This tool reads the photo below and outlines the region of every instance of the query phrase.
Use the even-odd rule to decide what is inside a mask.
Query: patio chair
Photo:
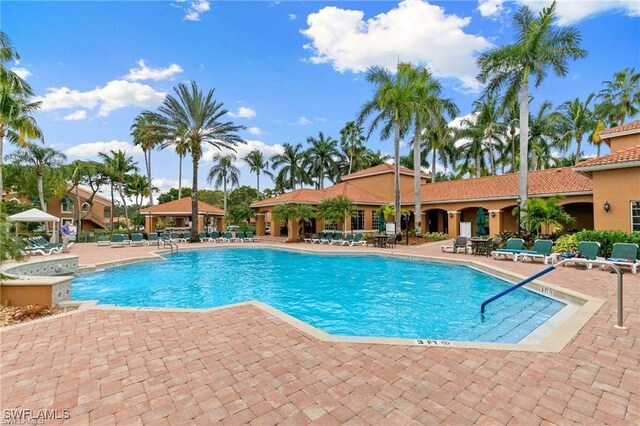
[[[210,233],[209,240],[211,242],[218,242],[218,240],[220,237],[220,233],[217,231],[213,231]]]
[[[497,260],[500,256],[504,258],[512,258],[515,262],[517,259],[516,255],[522,253],[535,253],[532,251],[524,249],[524,240],[520,238],[510,238],[506,243],[505,247],[497,249],[491,252],[492,257]]]
[[[309,237],[305,237],[304,240],[305,243],[313,243],[313,240],[317,238],[317,234],[313,234]]]
[[[334,238],[334,233],[326,233],[324,238],[319,241],[323,244],[331,244],[331,242]]]
[[[201,242],[204,241],[206,241],[208,239],[205,231],[202,231],[198,233],[199,238]]]
[[[548,264],[549,260],[554,261],[556,256],[552,254],[553,241],[549,240],[544,240],[540,239],[535,241],[533,246],[531,250],[532,253],[528,252],[516,253],[514,256],[514,260],[516,261],[520,259],[524,262],[528,259],[538,259],[542,260],[544,264]]]
[[[359,233],[355,235],[353,239],[349,244],[349,246],[359,245],[364,246],[368,245],[367,244],[367,242],[364,238],[363,240],[363,234],[361,233]]]
[[[25,244],[21,251],[24,255],[39,254],[46,255],[50,255],[55,252],[60,254],[61,248],[56,248],[52,247],[48,248],[42,247],[44,246],[37,245],[30,240],[26,238],[23,240]]]
[[[239,242],[244,242],[245,234],[245,233],[240,231],[236,231],[236,235],[235,238],[232,238],[232,241]]]
[[[461,249],[465,253],[467,253],[468,247],[467,248],[468,242],[468,238],[463,236],[458,236],[460,237],[455,238],[452,245],[445,245],[441,246],[442,252],[449,252],[458,253]]]
[[[108,246],[110,245],[110,241],[108,237],[104,236],[100,236],[99,238],[98,236],[97,245],[100,246]]]
[[[346,240],[347,242],[348,234],[346,237],[342,234],[341,234],[336,238],[331,240],[330,245],[342,245]],[[353,237],[354,236],[350,237],[353,238]]]
[[[133,246],[141,246],[145,245],[146,241],[143,239],[143,235],[140,233],[133,233],[131,236],[131,240],[130,245]]]
[[[640,262],[637,258],[638,252],[638,245],[634,243],[614,243],[612,250],[611,257],[607,258],[606,260],[618,266],[626,266],[630,267],[633,274],[637,274],[638,268]],[[601,268],[602,270],[609,265],[603,265]]]
[[[250,242],[254,242],[258,241],[258,238],[256,238],[253,232],[249,231],[245,233],[245,239],[243,240]]]
[[[233,236],[231,232],[224,232],[218,240],[222,242],[232,242],[233,238]]]
[[[31,245],[49,251],[49,250],[53,251],[57,253],[61,252],[63,248],[63,243],[51,243],[43,237],[36,237],[29,239]],[[69,243],[68,246],[69,247],[74,243]]]
[[[396,235],[389,235],[387,238],[386,242],[386,246],[395,248],[396,246]]]
[[[155,245],[159,245],[159,241],[158,234],[156,233],[149,233],[147,237],[147,244],[149,245],[153,244]]]
[[[346,235],[346,237],[340,243],[340,245],[351,245],[352,241],[353,242],[355,235],[350,233]]]
[[[179,237],[179,233],[175,232],[171,232],[170,235],[170,239],[176,242],[180,242],[184,241],[184,239]]]
[[[570,253],[566,253],[558,255],[556,255],[556,260],[557,258],[566,259],[576,259],[597,260],[599,251],[601,246],[600,242],[588,241],[582,241],[578,243],[577,250],[578,254],[576,255]],[[587,263],[587,269],[592,269],[593,264],[588,262]],[[569,264],[569,262],[563,264],[564,267]],[[583,263],[585,262],[579,261],[578,263]]]
[[[112,248],[119,247],[124,247],[125,245],[125,239],[123,234],[113,234],[111,242],[111,246]]]
[[[182,242],[189,242],[189,241],[191,237],[191,233],[189,232],[184,232],[183,235],[182,239],[181,237]]]

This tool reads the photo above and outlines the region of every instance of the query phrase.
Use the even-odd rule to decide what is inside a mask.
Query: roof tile
[[[386,173],[394,173],[394,165],[387,163],[382,163],[382,164],[375,166],[346,175],[341,178],[343,181],[351,179],[356,178],[372,175]],[[400,174],[408,175],[413,176],[415,170],[400,166]],[[424,173],[421,173],[422,177],[428,177],[428,175]]]
[[[348,182],[343,182],[322,190],[310,189],[301,189],[285,193],[281,195],[252,203],[252,207],[268,206],[276,204],[287,203],[296,203],[317,204],[325,199],[335,197],[341,195],[346,197],[355,203],[378,203],[383,204],[388,202],[378,195],[371,193]]]
[[[622,125],[607,129],[599,133],[599,135],[601,138],[610,134],[618,133],[623,132],[635,130],[640,130],[640,119],[632,122],[623,124]]]
[[[185,197],[180,199],[157,205],[151,206],[141,210],[140,213],[152,213],[156,214],[169,213],[177,213],[190,214],[192,210],[191,197]],[[224,215],[224,211],[221,209],[199,200],[198,203],[198,209],[199,213]]]
[[[601,166],[612,164],[617,164],[629,162],[636,162],[640,161],[640,145],[637,146],[620,150],[607,155],[586,160],[576,164],[575,168],[579,169],[584,167]]]

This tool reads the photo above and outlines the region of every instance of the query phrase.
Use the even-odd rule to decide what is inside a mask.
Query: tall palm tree
[[[435,125],[430,126],[423,134],[423,138],[426,143],[426,148],[431,151],[432,156],[431,163],[431,179],[432,183],[436,183],[437,175],[436,169],[438,156],[446,169],[449,165],[454,166],[457,159],[457,150],[454,144],[455,140],[452,131],[444,120],[442,120]]]
[[[249,166],[251,172],[256,173],[257,182],[256,189],[259,194],[260,190],[260,175],[261,173],[273,178],[273,174],[269,170],[269,163],[264,157],[262,152],[256,149],[247,154],[243,159],[245,163]]]
[[[125,195],[134,197],[134,203],[139,211],[145,197],[150,197],[150,192],[158,188],[149,188],[148,183],[147,177],[139,174],[134,174],[128,176],[126,180],[125,187]]]
[[[153,191],[151,165],[151,151],[162,144],[163,140],[163,131],[158,124],[154,120],[154,115],[149,112],[143,112],[134,119],[134,123],[131,127],[131,134],[133,138],[133,144],[140,147],[142,149],[145,161],[145,165],[147,176],[149,203],[153,207]]]
[[[484,142],[488,152],[491,172],[492,176],[496,174],[495,156],[494,151],[494,146],[502,144],[506,129],[506,125],[502,122],[500,113],[498,106],[497,99],[491,96],[488,96],[483,99],[475,101],[473,105],[474,109],[477,114],[476,125],[481,130],[484,135]]]
[[[228,194],[227,189],[229,184],[231,187],[239,185],[239,179],[240,171],[233,164],[236,159],[235,155],[230,154],[228,155],[215,154],[212,160],[214,163],[207,176],[207,180],[210,184],[213,182],[216,188],[220,188],[222,186],[224,195],[223,202],[224,215],[227,216],[227,198]]]
[[[486,93],[494,94],[505,88],[504,100],[506,104],[513,102],[520,95],[520,159],[519,196],[524,204],[528,196],[528,161],[529,111],[529,81],[532,77],[536,87],[540,85],[551,69],[556,76],[565,77],[568,71],[568,59],[584,58],[588,52],[580,48],[581,35],[574,27],[562,27],[553,25],[557,18],[555,14],[555,0],[550,7],[543,8],[536,18],[529,7],[522,5],[513,17],[517,40],[513,43],[491,49],[478,57],[478,64],[481,70],[478,79],[483,83],[487,83]]]
[[[46,205],[44,195],[44,189],[43,180],[46,169],[62,166],[66,160],[66,156],[62,153],[50,147],[44,147],[33,144],[29,144],[15,152],[6,156],[5,159],[16,163],[23,166],[30,166],[35,173],[37,178],[38,195],[42,211],[46,211]]]
[[[318,189],[324,189],[324,184],[325,176],[333,176],[336,163],[334,159],[338,156],[337,143],[331,136],[325,137],[324,132],[319,132],[318,137],[311,137],[307,138],[307,142],[311,145],[307,150],[305,154],[305,166],[308,167],[308,174],[317,178],[316,185]]]
[[[519,116],[520,104],[517,98],[505,104],[503,103],[503,109],[502,118],[507,128],[508,138],[510,142],[511,168],[510,172],[515,174],[517,167],[517,159],[516,155],[518,151],[515,142],[515,137],[516,133],[519,129]],[[506,157],[502,159],[504,165]]]
[[[126,200],[125,185],[130,173],[138,171],[137,163],[134,161],[132,156],[128,156],[126,151],[120,150],[110,150],[110,154],[102,153],[98,153],[98,156],[102,159],[106,171],[112,182],[112,202],[113,200],[113,187],[115,186],[123,203],[125,218],[128,224],[129,220]],[[113,215],[112,213],[111,218],[113,224]]]
[[[388,139],[393,131],[394,155],[394,186],[395,228],[397,233],[401,229],[399,163],[400,138],[410,123],[412,114],[411,101],[413,94],[413,86],[410,76],[411,63],[399,63],[395,76],[385,69],[380,67],[369,67],[366,77],[367,81],[375,85],[373,99],[365,103],[361,108],[357,122],[363,123],[370,115],[376,114],[369,127],[369,136],[377,127],[381,125],[381,139]]]
[[[575,164],[579,161],[581,154],[581,145],[584,134],[594,129],[597,123],[594,114],[589,108],[589,104],[595,95],[591,93],[587,98],[583,104],[578,97],[559,106],[557,114],[561,133],[561,139],[564,143],[565,147],[568,148],[572,140],[576,141]]]
[[[589,137],[590,141],[597,146],[597,156],[600,157],[601,151],[602,140],[599,135],[603,131],[605,130],[605,125],[603,119],[596,119],[596,123]]]
[[[636,115],[640,110],[640,73],[635,72],[635,68],[627,68],[615,73],[613,81],[604,81],[605,88],[597,96],[603,101],[599,106],[602,115],[606,116],[611,126],[622,125],[627,117]]]
[[[363,133],[364,130],[361,123],[354,121],[348,121],[340,132],[341,137],[340,144],[342,150],[348,158],[348,164],[349,166],[346,175],[352,173],[353,169],[354,158],[358,152],[364,149],[366,138]]]
[[[286,142],[283,146],[284,150],[282,154],[276,154],[271,157],[271,165],[274,170],[278,168],[282,167],[279,171],[276,178],[276,186],[280,185],[282,190],[290,189],[295,190],[298,183],[302,189],[303,183],[308,182],[308,176],[303,166],[305,154],[302,148],[302,144],[293,145]]]
[[[552,103],[549,101],[544,101],[540,106],[536,114],[529,116],[530,125],[528,151],[530,155],[529,161],[531,170],[553,167],[555,160],[553,151],[566,151],[567,147],[565,143],[560,137],[560,128],[558,115],[553,113],[552,108]]]
[[[456,138],[457,142],[462,143],[459,149],[460,156],[463,160],[459,170],[463,175],[465,171],[477,178],[482,176],[488,170],[486,158],[486,147],[484,141],[485,135],[483,126],[478,121],[478,116],[476,113],[471,119],[462,119],[461,126],[456,132]]]
[[[191,202],[192,200],[191,241],[195,242],[199,241],[198,232],[198,164],[202,157],[204,145],[209,145],[219,149],[227,149],[234,152],[237,145],[247,143],[236,133],[246,127],[236,125],[230,121],[222,121],[228,112],[221,103],[214,100],[214,89],[210,90],[206,93],[199,89],[195,81],[191,81],[189,85],[180,82],[174,89],[174,94],[168,94],[160,107],[155,118],[165,130],[165,139],[176,145],[185,141],[187,150],[191,155],[193,172]]]

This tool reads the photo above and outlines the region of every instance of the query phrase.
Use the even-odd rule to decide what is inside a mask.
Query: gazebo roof
[[[39,209],[34,208],[20,213],[15,214],[8,217],[8,221],[15,222],[59,222],[60,218],[49,214]]]
[[[147,216],[191,216],[192,210],[191,197],[185,197],[180,199],[157,205],[148,207],[140,211],[140,214]],[[199,215],[224,215],[224,211],[221,209],[199,200],[198,203],[198,209]]]

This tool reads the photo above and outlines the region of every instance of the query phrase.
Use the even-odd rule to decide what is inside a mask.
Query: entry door
[[[460,222],[460,236],[462,236],[470,238],[472,234],[471,222]]]

